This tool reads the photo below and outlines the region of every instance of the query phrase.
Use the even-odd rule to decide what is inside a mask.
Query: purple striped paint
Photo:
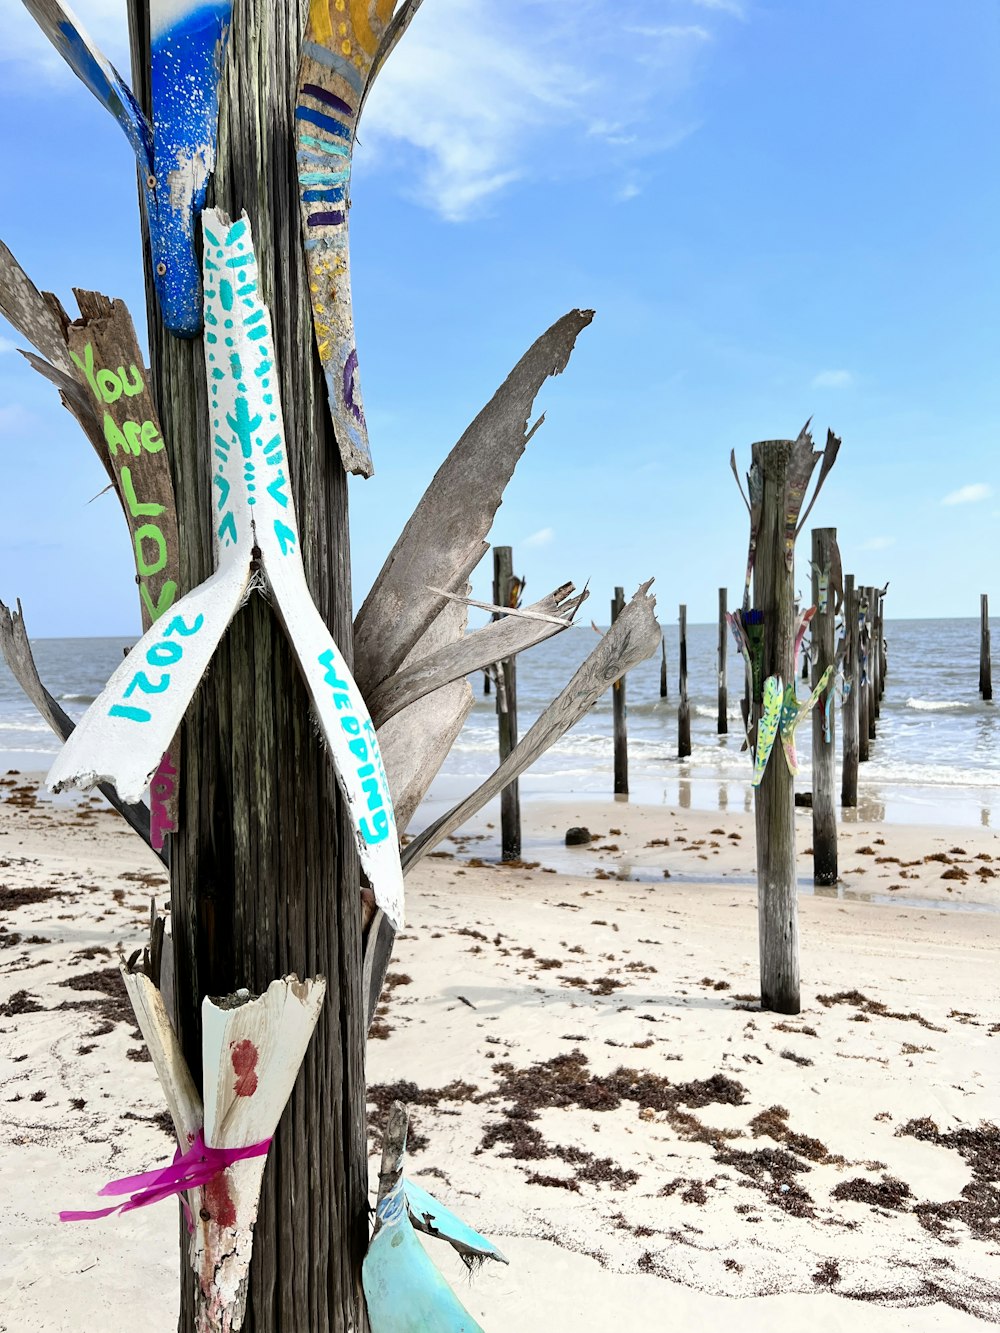
[[[343,223],[345,219],[345,212],[338,210],[314,213],[307,218],[308,226],[330,226],[339,225]]]
[[[354,114],[353,108],[341,98],[321,87],[307,82],[302,88],[302,94],[307,95],[353,118]]]

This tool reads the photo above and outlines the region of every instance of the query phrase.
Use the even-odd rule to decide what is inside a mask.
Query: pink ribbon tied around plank
[[[239,1161],[267,1155],[271,1142],[270,1138],[249,1146],[240,1148],[217,1148],[206,1145],[200,1128],[188,1150],[181,1155],[179,1147],[170,1166],[111,1181],[98,1192],[100,1196],[132,1195],[125,1203],[93,1211],[61,1211],[59,1217],[62,1222],[97,1219],[117,1211],[126,1212],[205,1185],[228,1167]]]

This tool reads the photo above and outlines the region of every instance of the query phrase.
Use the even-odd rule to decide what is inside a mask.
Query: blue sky
[[[591,615],[605,621],[612,589],[655,575],[661,620],[714,618],[720,584],[737,604],[746,550],[747,518],[727,465],[731,448],[745,469],[753,439],[793,436],[811,414],[820,444],[829,424],[844,438],[840,457],[809,524],[837,526],[845,567],[863,582],[890,583],[890,615],[976,615],[983,590],[1000,606],[1000,479],[998,475],[1000,8],[974,0],[771,0],[427,0],[379,81],[362,120],[352,193],[354,295],[361,371],[376,477],[350,482],[356,605],[441,458],[533,339],[569,307],[597,309],[566,372],[539,396],[547,421],[532,441],[498,515],[491,540],[512,545],[533,597],[568,579],[592,582]],[[44,44],[17,0],[0,0],[7,34],[0,73],[0,234],[36,282],[71,306],[73,284],[123,297],[142,322],[136,189],[128,147],[118,128]],[[127,529],[111,495],[96,457],[48,385],[15,352],[20,339],[0,322],[0,598],[21,597],[33,635],[134,633],[139,623]],[[121,0],[76,0],[77,14],[115,62],[128,68]],[[489,556],[475,592],[489,591]]]

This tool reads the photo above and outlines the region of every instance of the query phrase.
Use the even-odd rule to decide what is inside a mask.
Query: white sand
[[[408,926],[398,940],[380,1032],[368,1047],[372,1090],[406,1079],[418,1087],[411,1123],[429,1142],[411,1155],[409,1173],[497,1242],[512,1263],[487,1267],[470,1283],[446,1246],[429,1244],[469,1309],[492,1333],[702,1325],[736,1321],[742,1330],[794,1327],[952,1330],[1000,1319],[1000,1247],[997,1152],[987,1161],[988,1134],[959,1148],[897,1132],[911,1120],[932,1119],[942,1137],[1000,1122],[998,963],[1000,951],[1000,837],[992,831],[855,825],[840,830],[844,898],[801,896],[803,1013],[787,1020],[755,1008],[757,955],[752,822],[747,816],[606,804],[525,806],[532,869],[469,865],[469,857],[496,858],[495,835],[483,827],[422,864],[408,880]],[[22,938],[0,952],[0,1007],[25,990],[38,1009],[0,1014],[1,1186],[5,1203],[0,1244],[0,1330],[103,1330],[133,1311],[150,1330],[174,1327],[178,1260],[176,1212],[169,1203],[96,1223],[58,1224],[59,1207],[91,1207],[100,1184],[169,1159],[173,1144],[150,1120],[164,1109],[151,1064],[130,1058],[133,1025],[60,1004],[102,999],[65,982],[114,965],[117,949],[142,943],[151,890],[165,896],[157,861],[98,799],[81,819],[78,808],[34,803],[6,786],[0,809],[0,885],[37,898],[0,914],[0,926]],[[832,1197],[839,1184],[903,1182],[897,1208]],[[518,1085],[537,1118],[511,1119],[505,1076],[578,1052],[581,1058],[535,1071]],[[563,848],[564,828],[582,822],[603,835],[591,848]],[[978,1168],[983,1212],[959,1217]],[[856,991],[866,999],[824,1005],[817,997]],[[802,811],[799,846],[810,844],[810,814]],[[459,1098],[426,1095],[460,1081]],[[876,1304],[843,1299],[881,1293]],[[560,1069],[562,1097],[550,1095]]]

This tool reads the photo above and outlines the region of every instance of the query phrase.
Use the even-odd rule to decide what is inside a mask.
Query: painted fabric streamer
[[[205,352],[211,426],[216,573],[177,602],[136,644],[60,752],[47,778],[54,790],[109,781],[125,800],[138,800],[180,723],[220,640],[253,584],[266,587],[295,653],[355,826],[360,859],[378,904],[397,928],[402,924],[403,884],[394,811],[373,723],[360,692],[309,591],[301,559],[298,529],[286,468],[285,440],[270,315],[259,295],[253,239],[246,216],[233,223],[213,209],[204,213]]]
[[[267,1155],[271,1142],[270,1138],[249,1146],[240,1148],[213,1148],[205,1143],[203,1133],[200,1129],[188,1150],[182,1154],[178,1148],[171,1166],[111,1181],[98,1192],[101,1197],[131,1195],[124,1203],[90,1211],[61,1211],[58,1218],[63,1222],[98,1219],[116,1212],[124,1212],[159,1202],[168,1197],[185,1194],[188,1190],[205,1186],[223,1171],[237,1162]]]
[[[121,126],[136,156],[144,194],[154,265],[154,281],[164,324],[169,331],[180,337],[194,337],[201,328],[200,281],[194,245],[194,226],[204,204],[208,180],[215,166],[219,91],[233,0],[150,0],[152,124],[146,118],[127,84],[90,38],[74,14],[56,0],[22,0],[66,62]]]
[[[373,471],[359,382],[351,292],[348,217],[352,155],[362,98],[382,36],[392,16],[395,0],[311,0],[299,71],[298,98],[295,115],[301,222],[307,264],[316,341],[325,376],[333,425],[345,470],[368,477]]]

